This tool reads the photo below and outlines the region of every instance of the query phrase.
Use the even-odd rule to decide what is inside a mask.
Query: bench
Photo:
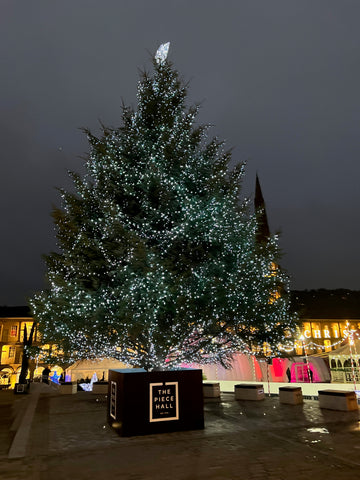
[[[92,393],[97,394],[103,394],[107,395],[108,393],[108,382],[94,382],[93,385]]]
[[[238,384],[234,386],[235,390],[235,400],[248,400],[257,401],[265,399],[264,389],[262,384]]]
[[[216,382],[214,383],[203,383],[203,394],[204,398],[219,398],[220,396],[220,383]]]
[[[334,410],[349,411],[358,410],[357,397],[355,391],[329,390],[318,391],[319,404],[320,408]]]
[[[303,402],[302,390],[301,387],[291,386],[282,386],[284,387],[279,387],[279,399],[280,403],[293,405],[302,404]]]
[[[76,394],[77,392],[77,383],[75,382],[65,382],[60,384],[58,390],[60,394]]]

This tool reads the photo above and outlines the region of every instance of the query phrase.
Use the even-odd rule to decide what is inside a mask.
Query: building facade
[[[6,388],[9,386],[13,387],[18,380],[21,368],[25,327],[28,336],[34,322],[28,307],[0,307],[0,388]],[[29,377],[37,373],[36,370],[37,366],[35,361],[30,361],[30,368]],[[36,326],[33,338],[33,345],[40,345],[40,340]]]
[[[338,290],[331,290],[319,289],[321,290],[299,291],[292,291],[292,309],[297,312],[301,321],[300,326],[299,336],[295,346],[296,353],[300,355],[307,354],[317,354],[330,352],[341,346],[349,337],[357,339],[360,332],[360,292],[340,289]]]
[[[312,291],[295,291],[291,292],[293,310],[300,316],[300,324],[298,336],[294,346],[296,355],[326,354],[348,343],[346,339],[352,338],[356,341],[360,336],[360,293],[346,290],[316,290]],[[28,307],[0,307],[0,388],[13,387],[18,380],[21,368],[25,325],[29,334],[33,323]],[[33,378],[41,374],[45,364],[30,360],[29,378]],[[34,346],[41,346],[40,337],[36,328],[33,341]],[[51,367],[58,377],[64,370],[58,366]],[[355,355],[360,353],[355,351]]]

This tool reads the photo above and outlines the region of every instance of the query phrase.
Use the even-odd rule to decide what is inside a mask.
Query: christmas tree
[[[231,156],[218,139],[208,140],[208,127],[195,124],[199,106],[186,107],[187,87],[167,57],[168,43],[159,49],[153,61],[153,74],[142,73],[138,87],[138,104],[136,110],[123,105],[121,125],[118,129],[103,127],[100,138],[87,131],[90,149],[86,165],[87,173],[83,178],[72,173],[76,193],[62,191],[62,208],[54,211],[59,251],[46,256],[49,288],[32,298],[33,314],[39,322],[44,342],[56,345],[58,353],[68,359],[113,357],[132,365],[147,368],[174,368],[184,362],[218,362],[228,366],[232,353],[270,345],[273,355],[288,342],[293,326],[288,314],[287,279],[278,268],[275,275],[270,265],[277,264],[278,248],[275,236],[260,246],[256,240],[257,216],[250,213],[247,201],[239,202],[244,164],[228,169]],[[273,295],[282,288],[282,296]]]

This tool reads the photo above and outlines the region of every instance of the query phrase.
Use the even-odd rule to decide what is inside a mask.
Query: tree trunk
[[[24,348],[23,352],[21,369],[19,377],[19,383],[21,384],[25,384],[26,382],[26,378],[28,373],[29,365],[29,360],[28,355],[26,351],[26,346],[31,346],[32,344],[33,337],[35,326],[35,322],[34,322],[31,329],[30,334],[28,339],[27,336],[27,328],[25,324],[24,331],[24,337],[23,344]]]

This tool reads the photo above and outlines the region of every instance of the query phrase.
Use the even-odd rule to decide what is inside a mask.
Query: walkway
[[[357,478],[360,466],[360,433],[359,412],[342,412],[319,410],[317,400],[307,400],[300,406],[281,405],[276,396],[266,397],[264,401],[256,402],[235,401],[233,393],[222,393],[221,400],[209,399],[205,401],[205,418],[206,426],[205,430],[125,438],[120,437],[106,424],[106,397],[86,392],[80,392],[75,395],[58,395],[53,392],[40,392],[30,427],[24,458],[8,458],[15,435],[9,433],[10,422],[7,415],[12,412],[13,419],[19,419],[19,411],[26,411],[34,394],[10,397],[9,392],[0,392],[0,479],[5,480],[87,480],[108,478],[112,480],[168,479],[177,480],[224,480],[228,479],[265,480],[309,480],[312,476],[318,480],[350,480]]]

